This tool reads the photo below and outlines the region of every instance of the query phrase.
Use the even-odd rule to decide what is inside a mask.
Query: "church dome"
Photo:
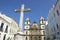
[[[38,24],[35,22],[33,22],[32,27],[33,28],[38,28]]]

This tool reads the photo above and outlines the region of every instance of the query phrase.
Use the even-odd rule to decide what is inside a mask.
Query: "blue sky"
[[[19,23],[19,15],[20,17],[19,13],[15,13],[14,9],[15,10],[16,9],[20,9],[21,8],[21,4],[25,4],[25,8],[30,8],[32,10],[29,12],[25,12],[24,15],[24,22],[27,17],[30,18],[31,23],[35,21],[39,24],[39,20],[42,15],[45,19],[46,19],[48,15],[50,9],[52,8],[53,4],[57,3],[56,2],[56,0],[0,0],[0,12],[1,12],[7,15],[8,16],[12,17],[14,20],[17,20],[15,21]]]

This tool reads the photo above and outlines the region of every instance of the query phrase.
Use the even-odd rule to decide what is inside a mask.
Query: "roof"
[[[40,20],[44,20],[45,19],[41,16]]]
[[[6,21],[10,23],[13,21],[17,24],[17,23],[13,18],[9,17],[4,14],[3,15],[0,11],[0,18],[2,18]]]

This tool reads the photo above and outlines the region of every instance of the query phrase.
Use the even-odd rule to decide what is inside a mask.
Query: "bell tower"
[[[28,17],[25,22],[25,29],[29,29],[30,27],[30,21]]]
[[[41,40],[45,40],[45,20],[42,16],[40,19],[40,26],[41,32],[40,30],[41,36]]]
[[[29,40],[29,36],[26,36],[30,34],[29,28],[30,30],[30,21],[28,17],[25,22],[25,26],[24,30],[26,35],[25,40]]]

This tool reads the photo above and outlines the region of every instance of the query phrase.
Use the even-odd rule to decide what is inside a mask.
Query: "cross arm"
[[[30,10],[30,8],[26,9],[19,10],[15,9],[15,12],[29,12]]]

